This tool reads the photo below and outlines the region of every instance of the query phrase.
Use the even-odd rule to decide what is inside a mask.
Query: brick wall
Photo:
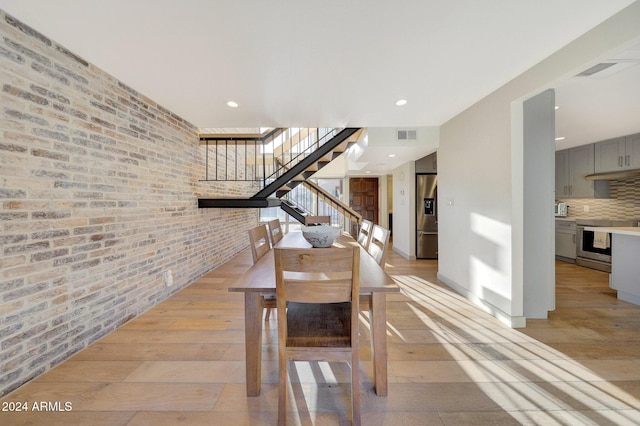
[[[255,193],[252,183],[198,183],[204,177],[204,164],[198,144],[197,128],[46,37],[0,10],[0,372],[0,395],[5,395],[169,296],[246,247],[245,229],[257,223],[257,210],[197,209],[197,195],[237,196]],[[172,270],[174,286],[164,284],[164,272]]]

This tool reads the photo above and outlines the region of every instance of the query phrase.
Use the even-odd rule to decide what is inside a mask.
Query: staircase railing
[[[261,182],[261,188],[276,179],[293,166],[303,160],[325,143],[333,138],[342,129],[330,128],[277,128],[264,135],[201,135],[200,139],[205,159],[205,176],[203,181],[256,181]]]
[[[343,129],[333,128],[328,128],[298,129],[294,128],[289,130],[293,132],[281,145],[273,148],[273,158],[274,162],[279,167],[275,167],[273,173],[266,177],[266,182],[277,179],[286,171],[316,151],[325,143],[330,140],[339,133]]]
[[[322,215],[322,211],[333,210],[343,215],[348,220],[357,222],[358,224],[362,222],[362,217],[359,213],[324,189],[312,180],[308,180],[303,183],[303,186],[307,188],[316,195],[316,204],[318,207],[318,211],[316,211],[316,215]]]
[[[308,182],[307,179],[346,150],[361,134],[362,128],[294,128],[290,129],[275,129],[264,135],[201,135],[202,147],[205,152],[205,181],[260,181],[260,188],[251,198],[198,198],[198,206],[202,208],[237,208],[242,207],[261,208],[280,207],[298,220],[304,222],[304,216],[308,214],[330,215],[333,223],[342,225],[347,230],[357,229],[362,219],[360,215],[313,182]],[[283,203],[283,197],[290,199],[294,203]],[[297,188],[295,192],[288,194]]]
[[[273,142],[279,138],[285,129],[277,128],[264,135],[222,135],[212,134],[199,136],[201,148],[204,152],[205,168],[205,177],[201,181],[264,181],[265,177],[273,172],[264,152],[263,146]]]
[[[362,216],[354,210],[312,181],[308,180],[294,188],[287,194],[285,198],[294,204],[300,209],[312,215],[330,216],[332,225],[341,226],[344,230],[350,232],[354,225],[359,226],[362,220]]]
[[[361,129],[357,128],[345,128],[327,135],[323,139],[317,143],[312,144],[305,148],[305,152],[300,152],[297,158],[293,159],[286,164],[282,164],[279,170],[279,176],[274,179],[268,179],[265,186],[251,198],[259,199],[269,197],[274,193],[277,198],[281,198],[294,187],[315,173],[345,151],[349,144],[354,143],[352,137],[357,137],[356,135],[360,134]],[[278,159],[278,164],[283,160]]]

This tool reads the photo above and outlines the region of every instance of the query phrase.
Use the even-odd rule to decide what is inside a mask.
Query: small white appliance
[[[555,206],[555,216],[558,217],[567,217],[568,213],[568,205],[565,203],[556,203]]]

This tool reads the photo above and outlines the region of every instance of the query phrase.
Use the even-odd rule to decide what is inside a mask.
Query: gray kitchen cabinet
[[[555,152],[555,190],[556,198],[565,198],[569,197],[569,151],[568,149]]]
[[[595,146],[595,173],[612,172],[640,168],[640,134],[635,134],[624,137],[620,137],[596,143]]]
[[[625,151],[625,136],[595,143],[595,173],[609,172],[622,170],[622,164],[621,159],[623,158]]]
[[[609,196],[596,190],[596,184],[592,181],[585,180],[585,176],[594,173],[594,144],[589,144],[555,152],[556,154],[556,199],[569,198],[597,198]]]
[[[415,161],[415,173],[437,173],[437,153],[435,152],[431,154],[420,159]]]
[[[572,260],[576,260],[576,223],[572,220],[562,220],[556,219],[555,243],[556,257]]]
[[[630,169],[640,169],[640,133],[632,135],[626,136],[626,144],[627,168]]]

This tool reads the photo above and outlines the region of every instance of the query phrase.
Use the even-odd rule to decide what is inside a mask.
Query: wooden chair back
[[[278,391],[279,396],[278,411],[279,424],[286,424],[288,385],[288,360],[335,362],[339,361],[351,363],[352,407],[353,424],[360,424],[359,356],[358,352],[359,270],[360,248],[356,245],[345,248],[300,249],[288,248],[274,248],[278,317],[279,380]]]
[[[267,230],[267,225],[262,224],[248,231],[253,262],[254,264],[261,258],[271,250],[271,244],[269,240],[269,234]],[[276,302],[274,294],[262,294],[263,301],[262,301],[265,312],[265,320],[268,321],[270,317],[271,309],[276,308]]]
[[[271,237],[271,243],[273,248],[283,238],[283,234],[280,221],[277,218],[267,222],[269,228],[269,232]]]
[[[352,277],[359,274],[359,263],[353,267],[354,257],[359,258],[359,247],[337,248],[332,248],[312,249],[275,248],[276,292],[280,303],[292,302],[305,303],[335,303],[351,301],[353,292],[358,292],[358,281]]]
[[[371,235],[373,224],[370,220],[363,220],[360,229],[357,240],[360,245],[366,249],[368,246]]]
[[[305,225],[318,224],[329,224],[331,223],[330,218],[331,220],[330,216],[305,216]]]
[[[255,263],[267,253],[268,253],[271,247],[267,230],[267,226],[263,224],[249,230],[248,232],[250,243],[250,245],[253,261]]]
[[[375,259],[378,264],[384,268],[384,260],[387,249],[388,244],[390,235],[390,231],[378,225],[374,225],[371,234],[370,238],[369,243],[366,249],[369,254]]]

